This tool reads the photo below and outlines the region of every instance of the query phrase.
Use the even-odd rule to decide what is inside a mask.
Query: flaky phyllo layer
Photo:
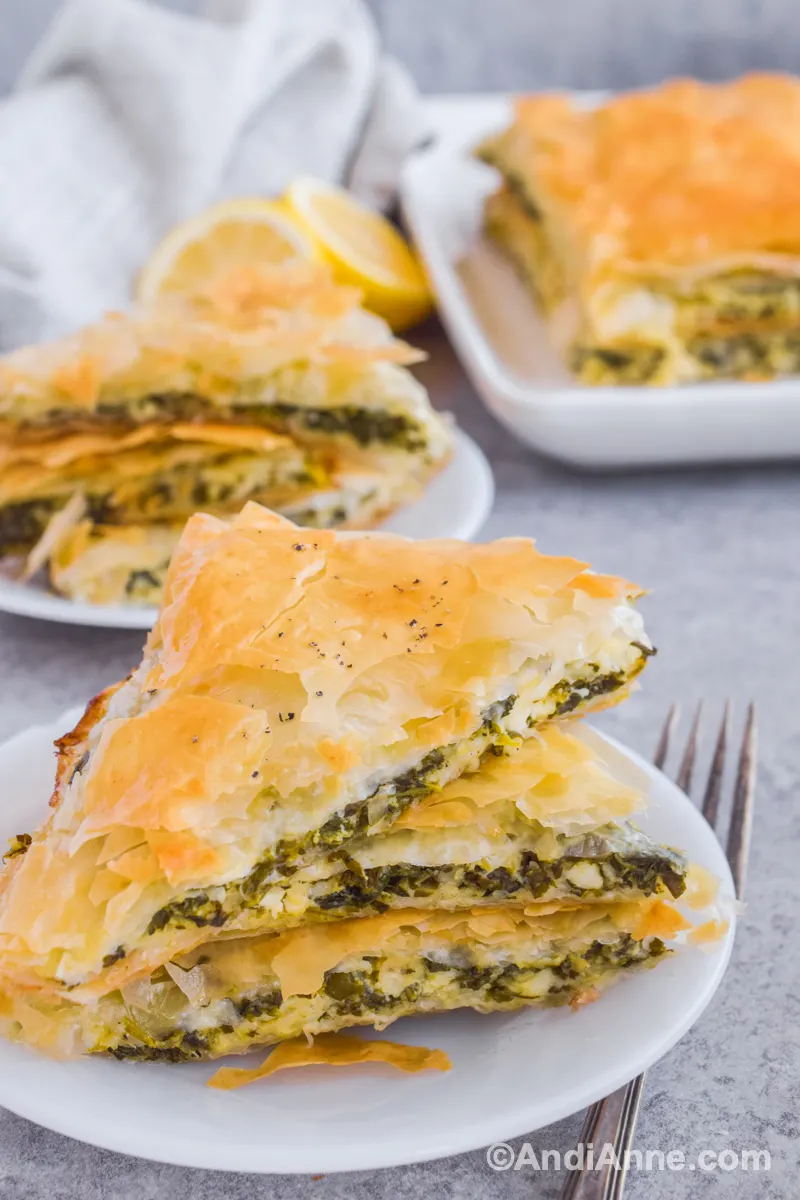
[[[99,523],[126,527],[147,523],[184,521],[200,507],[222,513],[238,511],[246,500],[255,497],[276,508],[330,484],[330,475],[323,462],[306,453],[287,438],[260,428],[217,425],[195,426],[186,423],[165,427],[152,424],[118,436],[107,432],[73,434],[42,442],[0,442],[0,555],[27,552],[41,538],[55,514],[59,513],[77,492],[84,498],[75,519],[88,529]]]
[[[583,739],[604,746],[589,730],[576,737],[551,724],[529,738],[513,740],[484,756],[478,771],[469,771],[407,808],[386,832],[366,837],[358,836],[266,886],[257,904],[240,908],[231,889],[219,897],[223,913],[231,912],[225,930],[248,931],[285,928],[304,922],[374,914],[401,907],[453,909],[511,901],[522,904],[558,896],[571,901],[659,893],[679,896],[684,891],[687,865],[678,853],[653,843],[625,819],[646,803],[641,789],[619,783],[601,757]],[[169,926],[191,927],[192,917],[175,913]]]
[[[115,314],[58,342],[25,348],[0,359],[0,557],[24,555],[45,544],[36,564],[49,562],[51,585],[72,598],[101,603],[153,600],[163,584],[163,554],[153,555],[149,530],[162,548],[170,525],[180,525],[198,509],[224,517],[253,499],[307,527],[372,527],[400,505],[418,498],[427,481],[445,464],[452,450],[451,424],[432,409],[425,390],[406,368],[423,356],[393,336],[384,321],[360,308],[358,291],[334,283],[325,266],[286,263],[268,271],[242,270],[212,281],[205,293],[191,297],[172,296],[130,314]]]
[[[631,968],[653,965],[692,926],[682,914],[664,901],[650,898],[621,903],[504,905],[454,913],[407,909],[402,912],[301,928],[273,936],[215,941],[170,961],[150,976],[131,981],[93,1005],[74,1004],[69,998],[49,1003],[32,994],[5,1001],[1,1013],[5,1030],[51,1050],[109,1054],[121,1059],[171,1062],[245,1052],[257,1045],[364,1024],[382,1028],[406,1014],[471,1007],[483,1012],[512,1010],[522,1007],[587,1003]]]
[[[656,845],[626,819],[646,803],[641,790],[620,783],[608,770],[608,765],[583,739],[598,740],[589,732],[575,736],[554,725],[542,727],[538,734],[487,755],[477,772],[467,772],[406,810],[385,834],[349,841],[341,850],[318,859],[265,891],[257,915],[244,914],[237,921],[244,930],[254,918],[263,927],[267,910],[276,924],[287,926],[306,921],[383,912],[388,908],[415,907],[442,909],[471,908],[511,901],[521,904],[552,898],[587,901],[663,893],[678,897],[685,889],[687,864],[677,852]]]
[[[392,336],[385,322],[360,308],[358,290],[335,284],[326,268],[306,263],[284,265],[268,271],[239,271],[213,280],[205,293],[190,298],[171,296],[130,314],[115,313],[61,341],[24,348],[0,359],[0,419],[2,431],[31,439],[55,432],[136,428],[152,424],[238,422],[289,434],[302,444],[339,439],[358,447],[374,446],[398,450],[442,449],[447,436],[430,412],[425,392],[403,368],[423,356]]]
[[[160,601],[170,561],[182,533],[183,523],[163,521],[120,525],[97,524],[88,519],[80,519],[59,534],[49,559],[50,580],[55,590],[76,601],[105,604],[130,603],[157,605]],[[408,477],[391,469],[367,470],[363,468],[324,470],[317,463],[313,468],[314,483],[310,487],[272,490],[270,507],[305,528],[371,528],[394,508],[399,499],[411,499],[416,484],[409,484]],[[229,501],[203,502],[203,510],[227,508]],[[207,478],[202,479],[199,487],[206,492]]]
[[[382,832],[430,794],[533,736],[541,721],[621,699],[651,650],[631,601],[638,589],[620,579],[591,574],[576,560],[541,555],[529,540],[509,539],[486,545],[321,531],[310,534],[251,504],[230,524],[203,515],[191,519],[170,568],[163,608],[140,665],[128,680],[95,700],[74,732],[61,740],[54,815],[8,863],[0,892],[0,975],[10,982],[75,989],[74,996],[99,992],[196,944],[270,914],[272,888],[358,838]]]

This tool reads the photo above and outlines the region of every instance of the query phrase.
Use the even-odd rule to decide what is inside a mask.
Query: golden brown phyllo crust
[[[796,372],[800,367],[800,341],[796,334],[800,303],[800,218],[794,198],[800,179],[800,81],[791,76],[755,74],[721,85],[679,79],[650,90],[621,95],[593,107],[565,94],[539,94],[517,100],[511,127],[479,146],[478,155],[501,170],[505,188],[487,206],[487,230],[512,257],[553,321],[559,345],[584,383],[673,383],[726,376],[749,378]]]
[[[148,640],[142,663],[123,685],[101,696],[61,750],[56,810],[0,883],[0,975],[8,984],[88,996],[114,987],[198,943],[272,917],[262,902],[272,886],[359,837],[378,835],[433,791],[533,736],[541,722],[621,699],[651,650],[632,602],[639,589],[621,579],[593,574],[579,560],[543,555],[527,539],[506,539],[483,546],[444,541],[416,542],[389,535],[305,531],[252,504],[230,523],[199,514],[189,522],[170,567],[161,615]]]
[[[0,415],[8,426],[35,430],[48,421],[79,431],[115,423],[132,427],[152,420],[171,421],[197,418],[204,401],[209,411],[247,418],[248,409],[260,410],[265,402],[256,385],[282,369],[317,366],[325,377],[344,375],[383,363],[408,365],[424,357],[405,343],[391,337],[385,324],[359,307],[359,291],[336,284],[325,267],[295,263],[265,271],[241,270],[211,282],[207,291],[188,297],[172,295],[132,313],[110,313],[105,319],[57,342],[23,348],[0,361]]]
[[[140,601],[160,592],[168,534],[197,510],[228,516],[253,499],[308,527],[370,527],[401,504],[414,499],[452,453],[452,429],[431,407],[426,392],[406,368],[423,356],[391,335],[386,323],[361,308],[356,290],[336,284],[325,266],[287,263],[270,271],[240,271],[212,282],[206,292],[190,297],[171,296],[129,314],[115,314],[58,342],[24,348],[0,359],[0,556],[25,555],[44,542],[52,564],[51,583],[73,598],[95,602]],[[147,533],[160,543],[155,558]]]

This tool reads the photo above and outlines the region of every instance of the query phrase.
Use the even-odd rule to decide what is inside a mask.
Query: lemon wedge
[[[314,259],[318,257],[313,240],[309,238],[281,201],[246,197],[223,201],[186,220],[171,230],[157,247],[139,275],[135,288],[137,301],[147,303],[167,293],[194,294],[206,286],[209,281],[242,267],[255,268],[273,265],[295,258]]]
[[[361,288],[365,306],[385,318],[394,331],[400,330],[420,320],[432,310],[433,301],[424,272],[416,256],[403,238],[389,221],[341,188],[309,177],[301,177],[290,185],[280,202],[286,215],[314,244],[318,256],[331,265],[337,281]]]

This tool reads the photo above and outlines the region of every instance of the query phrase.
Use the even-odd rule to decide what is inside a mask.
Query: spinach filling
[[[569,364],[571,370],[583,381],[594,384],[637,384],[649,382],[656,374],[665,359],[666,352],[662,347],[639,345],[620,347],[605,347],[577,344],[571,348]]]
[[[733,336],[703,335],[690,339],[686,346],[688,354],[695,359],[707,375],[716,376],[736,377],[752,373],[758,375],[786,374],[800,372],[800,334],[794,331],[759,335],[752,333]]]
[[[527,216],[536,223],[543,221],[543,215],[541,210],[531,198],[524,180],[521,176],[515,173],[506,171],[504,175],[505,182],[514,197]]]
[[[16,503],[3,506],[0,510],[0,557],[11,554],[24,553],[33,547],[39,540],[53,514],[60,505],[51,499]]]
[[[348,973],[334,969],[326,973],[322,989],[326,1002],[323,1020],[337,1026],[349,1017],[356,1019],[377,1013],[382,1018],[402,1015],[412,1007],[434,999],[444,981],[463,992],[465,1005],[517,1008],[529,1002],[551,1007],[567,1004],[610,973],[653,963],[669,951],[661,940],[653,937],[645,944],[626,933],[613,943],[595,941],[582,951],[572,951],[529,962],[484,965],[456,965],[427,956],[418,961],[419,970],[408,969],[413,981],[400,991],[387,994],[381,989],[380,976],[385,959],[382,955],[366,956],[366,967]],[[222,1024],[199,1032],[176,1029],[162,1037],[149,1036],[130,1015],[123,1023],[127,1030],[120,1042],[96,1050],[121,1060],[171,1063],[203,1058],[217,1050],[234,1049],[217,1043],[236,1031],[236,1025]],[[274,983],[267,991],[251,993],[232,1002],[239,1021],[250,1027],[237,1031],[250,1039],[269,1036],[269,1023],[279,1016],[284,1000]],[[545,969],[552,973],[545,987],[531,991],[531,984]]]
[[[780,375],[800,373],[800,335],[796,330],[741,334],[705,333],[690,337],[685,344],[685,350],[707,378]],[[593,384],[637,384],[649,382],[657,373],[666,356],[664,348],[649,346],[623,347],[598,347],[578,345],[573,348],[570,364],[573,371],[585,382]]]
[[[105,1052],[120,1061],[141,1061],[167,1063],[179,1063],[203,1058],[211,1048],[210,1038],[197,1033],[180,1031],[167,1038],[151,1044],[122,1041]]]
[[[25,833],[15,834],[10,840],[9,838],[8,849],[2,857],[2,862],[6,862],[16,857],[24,856],[32,843],[32,835]]]
[[[408,416],[385,411],[364,409],[349,405],[318,409],[308,409],[286,404],[274,404],[268,410],[277,418],[308,433],[352,437],[362,448],[378,443],[412,453],[424,450],[428,443],[423,429]]]
[[[491,147],[487,147],[478,151],[476,157],[498,170],[503,177],[504,182],[516,200],[531,220],[538,222],[543,220],[543,213],[529,191],[527,182],[522,174],[509,168],[505,163],[498,160]]]
[[[66,499],[63,495],[13,503],[0,507],[0,556],[27,552],[38,542],[53,515],[63,507]],[[95,524],[124,524],[124,513],[114,506],[110,493],[102,495],[87,495],[87,515]]]
[[[90,428],[105,424],[115,424],[130,427],[146,422],[218,421],[222,416],[226,422],[262,425],[281,433],[297,431],[302,434],[351,437],[361,446],[380,444],[409,452],[418,452],[427,446],[425,429],[409,415],[365,408],[344,404],[321,409],[284,403],[247,403],[244,397],[232,396],[224,407],[197,393],[168,392],[137,397],[127,403],[102,401],[88,419],[69,409],[55,409],[27,425],[61,424],[66,428]]]
[[[125,585],[125,594],[132,599],[149,597],[151,593],[160,589],[163,585],[168,567],[168,562],[164,562],[161,566],[152,570],[135,570],[130,573]]]
[[[665,887],[675,899],[686,889],[685,864],[677,854],[660,847],[638,849],[634,838],[630,847],[615,841],[613,828],[606,837],[600,832],[571,840],[563,856],[552,860],[541,859],[531,850],[522,851],[511,865],[492,868],[479,863],[424,866],[408,863],[363,869],[351,859],[344,871],[323,885],[327,889],[312,897],[312,906],[318,910],[343,916],[377,914],[395,906],[399,899],[422,900],[444,889],[462,889],[468,897],[501,902],[523,893],[536,900],[554,889],[562,893],[587,900],[609,892],[637,892],[650,896]],[[579,887],[566,877],[577,864],[589,864],[597,868],[602,878],[602,887]]]
[[[788,321],[795,325],[800,317],[800,279],[775,275],[766,275],[751,271],[739,271],[698,281],[693,284],[691,292],[675,295],[674,291],[663,286],[654,289],[677,301],[682,322],[695,328],[702,325],[717,327],[721,325],[757,321]]]
[[[335,527],[344,523],[348,518],[349,514],[346,508],[342,506],[334,506],[328,509],[322,510],[311,508],[291,513],[291,519],[298,525],[305,527],[319,528],[323,529]]]
[[[556,705],[553,716],[561,716],[570,713],[589,700],[602,695],[610,694],[628,684],[644,667],[647,658],[657,653],[653,648],[634,643],[641,650],[640,658],[630,671],[602,672],[597,664],[587,664],[587,670],[592,673],[577,681],[564,681],[552,689],[549,695]],[[529,717],[527,723],[530,727],[535,724],[534,718]]]
[[[199,507],[210,506],[217,508],[243,503],[248,496],[262,495],[278,483],[307,487],[321,481],[305,469],[283,474],[267,461],[259,463],[255,455],[222,453],[199,466],[187,464],[164,473],[156,473],[140,482],[137,491],[120,504],[115,500],[113,490],[91,491],[91,479],[87,480],[86,514],[96,525],[117,525],[144,520],[184,520]],[[65,494],[58,494],[0,506],[0,555],[25,552],[39,540],[51,518],[65,503]],[[257,478],[252,471],[254,464],[259,466],[260,474]]]
[[[315,851],[326,852],[335,850],[353,837],[374,833],[398,817],[413,803],[435,789],[437,775],[447,768],[463,745],[458,743],[429,751],[414,768],[378,786],[368,797],[351,803],[333,815],[319,828],[301,837],[283,839],[242,879],[215,890],[220,895],[212,897],[204,890],[162,907],[153,915],[146,932],[151,935],[171,925],[221,926],[243,909],[256,908],[276,875],[291,876],[302,865],[304,856]],[[491,706],[484,715],[483,723],[471,738],[499,739],[506,736],[496,723],[509,713],[516,699],[515,694]]]
[[[367,797],[349,804],[333,815],[319,828],[301,836],[282,839],[242,878],[220,887],[193,892],[164,906],[152,916],[145,935],[153,935],[169,927],[221,927],[247,909],[256,909],[274,880],[291,876],[302,866],[309,855],[335,851],[354,837],[376,833],[391,824],[412,804],[435,790],[452,762],[464,747],[464,743],[457,743],[430,750],[415,767],[380,785]],[[548,695],[556,715],[572,711],[588,699],[617,690],[637,674],[645,664],[645,650],[630,671],[602,673],[597,665],[589,664],[588,669],[597,672],[574,683],[565,681],[555,686]],[[482,754],[502,754],[507,735],[502,724],[515,704],[517,696],[513,694],[490,706],[484,713],[482,723],[468,741],[482,740]],[[534,717],[528,717],[528,725],[535,725]]]

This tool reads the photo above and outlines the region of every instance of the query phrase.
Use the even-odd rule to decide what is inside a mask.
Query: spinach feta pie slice
[[[0,1003],[0,1018],[5,1028],[49,1051],[104,1054],[128,1061],[178,1062],[246,1052],[259,1045],[361,1025],[384,1028],[400,1017],[469,1007],[484,1013],[590,1002],[630,971],[654,965],[669,952],[667,944],[691,926],[681,913],[658,898],[612,904],[501,906],[451,913],[411,909],[372,917],[306,926],[274,936],[217,940],[169,961],[150,976],[132,980],[91,1006],[64,999],[51,1005],[32,995]]]
[[[26,555],[43,540],[53,586],[74,599],[101,602],[153,601],[163,584],[168,524],[179,525],[198,509],[225,516],[252,498],[308,527],[372,528],[399,506],[417,499],[433,474],[446,464],[452,449],[451,424],[432,409],[425,390],[405,367],[422,356],[392,336],[384,322],[359,307],[357,291],[334,284],[325,267],[288,263],[265,273],[245,271],[217,280],[207,293],[188,298],[172,296],[134,314],[116,314],[57,343],[24,348],[0,360],[0,557]],[[70,500],[82,496],[83,531],[75,536]],[[138,526],[153,529],[152,537],[113,530]]]
[[[272,918],[262,902],[272,886],[354,839],[383,832],[408,809],[516,740],[530,738],[544,721],[621,700],[652,651],[632,601],[640,592],[622,579],[593,574],[575,559],[542,555],[528,539],[507,539],[484,545],[410,540],[390,535],[303,530],[253,503],[229,523],[199,513],[189,520],[169,568],[163,605],[140,665],[126,681],[95,699],[74,731],[61,740],[53,813],[23,854],[13,855],[0,881],[0,982],[95,995],[259,914]]]
[[[207,292],[191,297],[170,296],[130,314],[115,314],[60,341],[21,349],[0,360],[0,432],[6,439],[45,433],[53,436],[108,428],[120,433],[155,423],[230,424],[261,426],[338,460],[340,453],[372,467],[401,474],[418,485],[446,460],[451,448],[450,429],[432,409],[425,390],[405,368],[424,356],[393,337],[383,320],[360,308],[358,290],[335,284],[327,268],[320,265],[289,263],[267,271],[241,270],[214,280]]]

